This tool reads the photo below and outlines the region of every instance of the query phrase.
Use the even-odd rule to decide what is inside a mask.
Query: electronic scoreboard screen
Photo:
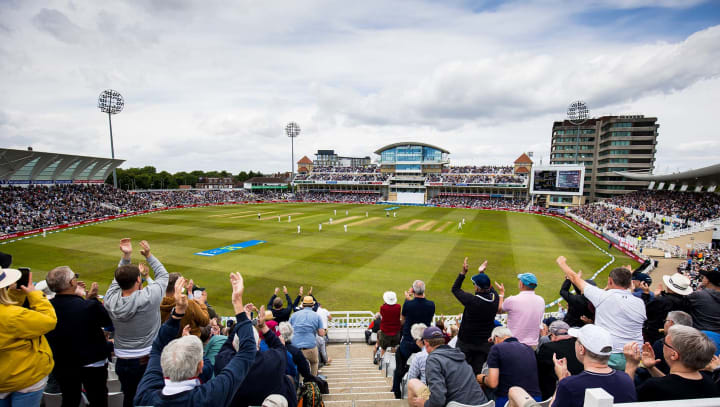
[[[551,194],[574,195],[581,195],[583,187],[584,169],[576,167],[574,168],[561,169],[548,167],[550,168],[542,168],[534,169],[531,186],[532,188],[531,193],[537,194],[546,193]]]

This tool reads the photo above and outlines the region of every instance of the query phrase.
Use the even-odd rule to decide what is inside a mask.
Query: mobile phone
[[[17,269],[21,272],[21,276],[19,280],[17,281],[16,286],[18,289],[22,286],[27,286],[29,283],[29,274],[31,270],[30,268],[26,267],[20,267]]]

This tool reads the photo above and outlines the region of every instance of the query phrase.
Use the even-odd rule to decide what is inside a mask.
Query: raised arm
[[[556,261],[559,266],[571,283],[575,285],[583,293],[587,284],[583,279],[582,279],[580,275],[572,270],[567,263],[567,259],[563,256],[559,256]]]

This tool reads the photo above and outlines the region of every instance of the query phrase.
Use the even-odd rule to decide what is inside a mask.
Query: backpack
[[[298,401],[297,407],[324,407],[324,403],[323,403],[320,389],[315,382],[304,382],[300,392],[299,403]]]

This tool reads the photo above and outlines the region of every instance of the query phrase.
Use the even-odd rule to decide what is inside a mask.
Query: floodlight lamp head
[[[589,115],[589,111],[584,101],[577,100],[571,103],[568,108],[567,113],[568,119],[571,123],[576,124],[580,124],[584,122],[588,119]]]
[[[98,99],[98,107],[103,113],[116,114],[122,111],[124,106],[124,102],[123,98],[120,93],[112,89],[108,89],[103,91],[100,95]]]
[[[298,124],[294,122],[291,122],[286,125],[285,129],[287,136],[293,138],[297,137],[300,133],[300,128]]]

